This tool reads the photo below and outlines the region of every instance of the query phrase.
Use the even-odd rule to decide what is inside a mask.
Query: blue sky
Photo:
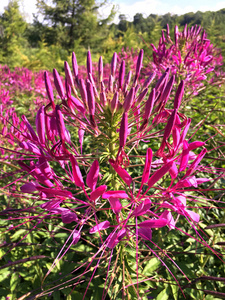
[[[133,20],[133,16],[137,13],[142,13],[145,17],[152,13],[161,15],[169,12],[173,14],[183,14],[188,12],[204,11],[210,10],[215,11],[220,9],[225,8],[225,0],[110,0],[111,4],[106,7],[102,13],[107,15],[110,10],[113,4],[117,6],[119,11],[114,21],[118,21],[118,15],[123,14],[127,15],[128,20]],[[21,9],[26,16],[28,22],[32,22],[32,13],[36,13],[36,0],[20,0]],[[8,5],[8,0],[0,0],[0,12],[4,12],[4,7]]]

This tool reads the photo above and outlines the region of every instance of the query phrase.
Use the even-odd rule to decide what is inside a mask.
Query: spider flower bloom
[[[222,78],[221,67],[223,63],[221,53],[220,55],[220,50],[213,46],[210,41],[206,39],[207,35],[201,26],[194,26],[190,28],[185,27],[180,33],[177,24],[174,29],[174,42],[170,39],[169,27],[167,24],[167,36],[165,39],[163,31],[157,48],[152,44],[151,44],[153,51],[153,64],[144,70],[147,74],[151,70],[154,70],[159,77],[167,67],[170,67],[172,74],[176,76],[176,81],[184,80],[186,87],[185,94],[197,95],[199,90],[205,87],[204,81],[206,80],[215,84],[217,83],[216,74],[218,68]],[[213,75],[213,77],[208,75]]]
[[[65,87],[57,71],[53,71],[56,90],[60,96],[54,102],[53,93],[47,75],[45,79],[49,103],[38,110],[35,131],[25,117],[16,133],[12,132],[18,141],[18,150],[14,150],[19,162],[19,171],[25,173],[28,179],[23,175],[20,193],[25,193],[38,200],[38,205],[29,205],[29,220],[41,222],[46,219],[49,224],[54,221],[54,229],[51,233],[53,237],[58,228],[62,231],[66,230],[68,237],[53,265],[63,258],[71,246],[83,249],[87,246],[88,251],[78,251],[83,263],[75,268],[77,284],[81,285],[83,279],[90,276],[90,280],[104,280],[104,294],[114,285],[115,277],[107,278],[112,273],[118,273],[118,278],[122,278],[122,292],[130,297],[142,298],[140,280],[146,280],[146,275],[138,271],[141,262],[144,268],[148,267],[147,250],[151,259],[154,254],[162,261],[157,253],[162,252],[173,262],[172,258],[162,249],[156,253],[156,241],[161,240],[163,247],[168,241],[163,237],[171,231],[180,230],[184,236],[183,224],[196,232],[200,216],[196,211],[202,203],[210,200],[203,201],[204,193],[200,186],[207,183],[212,172],[215,180],[215,170],[209,165],[204,166],[205,148],[197,155],[194,150],[205,145],[204,141],[194,141],[194,135],[190,143],[188,132],[191,120],[179,111],[182,98],[187,86],[185,79],[179,83],[175,94],[173,90],[176,76],[171,65],[153,85],[154,72],[145,80],[141,79],[143,51],[137,56],[133,78],[131,70],[125,70],[125,60],[114,54],[110,65],[103,66],[102,57],[97,64],[91,62],[91,53],[87,53],[87,72],[79,72],[74,53],[72,57],[73,75],[65,62]],[[130,295],[130,289],[126,288],[126,282],[130,282],[130,273],[126,272],[128,256],[136,266],[133,272],[136,276],[134,292],[135,296]],[[201,58],[206,63],[211,59],[203,51]],[[179,47],[180,34],[176,28],[176,40]],[[179,64],[182,55],[178,55],[172,59]],[[5,120],[3,131],[4,138],[8,134]],[[28,201],[21,204],[23,214],[24,207],[34,201]],[[101,263],[101,273],[95,276],[95,272]],[[85,279],[85,298],[89,285]],[[161,44],[169,39],[162,35]],[[52,108],[51,113],[47,113],[50,105]],[[183,35],[187,36],[191,33],[185,31]],[[196,240],[202,242],[201,238],[196,236]],[[207,173],[205,177],[197,173]],[[76,85],[77,93],[72,87]],[[57,227],[57,217],[60,221]],[[129,271],[134,267],[129,265]],[[2,108],[0,114],[2,120]]]

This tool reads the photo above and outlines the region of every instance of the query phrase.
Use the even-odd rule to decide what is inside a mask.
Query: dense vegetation
[[[38,0],[39,11],[44,23],[39,22],[37,16],[32,24],[27,24],[21,15],[16,1],[11,1],[1,17],[0,80],[0,255],[0,300],[33,299],[75,300],[132,299],[181,300],[185,299],[214,300],[225,298],[224,228],[225,216],[224,210],[225,182],[224,82],[223,59],[219,47],[223,48],[223,11],[172,16],[168,14],[161,16],[151,15],[146,19],[140,14],[135,15],[133,22],[128,22],[122,14],[119,24],[111,24],[114,12],[105,19],[99,19],[99,4],[92,0],[54,0],[55,7],[48,6],[46,1]]]
[[[188,13],[180,16],[168,14],[162,15],[151,14],[146,18],[138,12],[130,23],[127,19],[125,15],[120,15],[118,24],[112,23],[116,10],[113,8],[110,15],[106,18],[102,19],[99,13],[99,7],[105,5],[106,1],[97,5],[96,1],[62,0],[55,0],[51,7],[46,1],[38,0],[38,5],[39,13],[34,18],[32,24],[27,23],[22,15],[21,15],[17,1],[13,0],[9,4],[5,9],[4,13],[0,16],[0,64],[6,64],[10,67],[23,66],[33,70],[50,69],[54,67],[63,68],[63,61],[67,59],[72,51],[75,51],[79,64],[84,64],[87,50],[92,50],[93,61],[102,54],[105,62],[109,62],[114,51],[120,52],[123,46],[125,48],[143,49],[151,56],[151,50],[148,43],[157,43],[161,35],[161,30],[165,30],[168,23],[171,29],[177,24],[181,30],[186,24],[189,26],[196,25],[200,25],[207,31],[208,37],[215,46],[222,49],[222,53],[225,54],[225,31],[224,27],[225,19],[225,9],[215,12],[204,12]]]

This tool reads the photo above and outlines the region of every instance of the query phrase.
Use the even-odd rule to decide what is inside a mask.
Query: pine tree
[[[98,11],[100,7],[106,4],[106,0],[97,5],[95,0],[53,0],[50,5],[44,0],[37,0],[37,5],[39,12],[47,23],[49,27],[53,28],[54,32],[55,40],[52,42],[61,44],[65,48],[69,49],[73,48],[75,41],[79,40],[83,46],[92,48],[96,46],[102,38],[105,38],[107,34],[106,26],[109,21],[111,21],[114,15],[114,11],[105,19],[100,20]]]
[[[19,10],[19,5],[17,0],[11,0],[0,18],[1,35],[0,36],[0,53],[1,51],[0,59],[0,63],[4,63],[10,65],[8,66],[13,67],[19,65],[19,61],[21,56],[21,52],[26,42],[24,37],[24,33],[26,29],[27,24]]]

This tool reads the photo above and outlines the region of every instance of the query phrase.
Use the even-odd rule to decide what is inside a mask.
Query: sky
[[[114,20],[115,23],[117,23],[119,14],[125,14],[128,20],[133,21],[133,16],[137,13],[142,13],[146,18],[150,13],[155,14],[162,15],[168,13],[181,15],[190,12],[203,11],[216,11],[225,8],[225,1],[221,0],[159,0],[109,0],[110,4],[101,12],[106,15],[110,12],[110,10],[113,4],[117,7],[118,11],[116,18]],[[28,22],[32,22],[32,13],[36,13],[36,0],[20,0],[21,13],[23,12]],[[4,7],[8,5],[8,0],[0,0],[0,13],[4,12]]]

